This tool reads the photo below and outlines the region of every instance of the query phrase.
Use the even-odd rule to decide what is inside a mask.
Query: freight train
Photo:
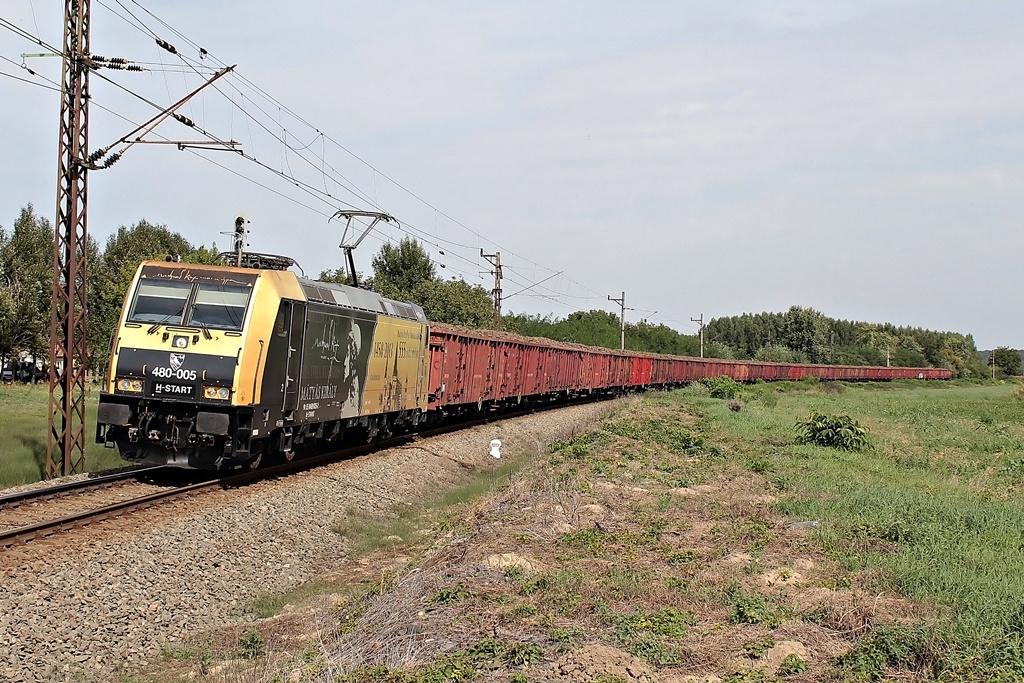
[[[112,345],[111,358],[99,399],[96,439],[130,461],[200,469],[256,468],[268,456],[292,459],[297,449],[355,438],[372,440],[459,415],[488,414],[510,408],[674,386],[724,374],[739,381],[819,379],[828,380],[950,379],[950,370],[935,368],[896,368],[773,363],[692,358],[617,351],[428,323],[422,309],[414,304],[390,300],[368,290],[303,278],[288,270],[289,259],[248,258],[249,267],[142,262],[129,289]]]

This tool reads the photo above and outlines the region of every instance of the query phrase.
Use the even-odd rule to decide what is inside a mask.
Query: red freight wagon
[[[887,380],[897,378],[949,379],[952,371],[939,368],[892,368],[857,366],[838,366],[690,358],[608,350],[498,332],[465,329],[444,325],[432,325],[430,332],[429,408],[481,408],[485,405],[516,404],[524,400],[563,398],[593,392],[612,393],[652,386],[671,386],[722,375],[741,381],[798,380],[810,376],[828,380]]]

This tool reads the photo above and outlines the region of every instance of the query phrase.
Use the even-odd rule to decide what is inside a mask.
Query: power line
[[[435,212],[489,244],[500,247],[496,242],[457,220],[370,163],[311,123],[241,74],[237,74],[238,79],[249,86],[298,122],[308,127],[359,162]],[[159,17],[136,0],[132,0],[133,4],[200,53],[201,57],[205,57],[224,64],[216,57]],[[597,292],[569,277],[562,275],[570,282],[591,294],[588,298],[599,299]],[[523,260],[549,272],[555,270],[522,256],[518,256]],[[361,191],[357,193],[374,206],[380,208],[376,201]],[[459,244],[453,241],[435,236],[440,241],[470,249],[469,245]],[[133,18],[150,34],[157,35],[132,13]],[[243,112],[259,125],[263,125],[245,109],[240,107]],[[254,106],[270,119],[269,114],[253,102]],[[188,58],[178,52],[179,58],[188,63]],[[502,247],[508,254],[517,255],[512,251]],[[296,149],[283,142],[288,148]],[[118,4],[123,7],[123,3],[117,0]],[[268,133],[272,132],[264,126]]]
[[[435,217],[440,216],[489,245],[500,246],[496,242],[443,211],[324,132],[241,74],[235,73],[225,81],[241,100],[240,104],[219,85],[212,87],[251,123],[281,146],[284,155],[282,168],[275,168],[255,155],[255,142],[250,131],[251,152],[238,150],[240,156],[285,180],[302,192],[328,208],[314,211],[325,216],[339,204],[355,209],[355,205],[337,196],[327,186],[328,182],[379,209],[375,200],[326,160],[326,146],[328,142],[397,188],[433,211]],[[538,291],[526,296],[545,299],[570,308],[563,300],[596,301],[602,299],[596,292],[565,274],[504,248],[510,262],[502,265],[510,271],[509,280],[525,288],[536,287]],[[211,64],[225,64],[135,0],[131,4],[198,53],[198,61],[175,49],[162,48],[182,60],[182,69],[175,69],[160,62],[155,71],[186,74],[191,70],[201,76],[212,69]],[[431,244],[440,251],[445,244],[451,256],[469,264],[475,262],[451,249],[476,250],[473,246],[439,234],[421,230],[409,221],[404,221],[403,232]],[[115,0],[116,8],[111,3],[98,0],[101,6],[126,23],[159,43],[167,43],[140,16],[120,0]],[[299,178],[289,162],[290,153],[294,153],[305,165],[320,175],[324,189]],[[285,114],[293,121],[312,130],[316,134],[303,143],[280,118]],[[551,274],[538,281],[538,277],[514,276],[518,260]],[[158,110],[164,110],[160,105],[102,74],[98,74],[101,79]],[[269,189],[267,185],[193,150],[189,151],[265,189]],[[42,46],[57,51],[39,38],[4,20],[5,27]],[[556,289],[540,284],[555,277],[559,281],[584,291],[584,295],[571,294],[562,287]],[[194,129],[212,141],[223,144],[224,140],[200,126],[193,124]],[[276,118],[260,103],[259,98],[276,107],[278,114]],[[273,191],[278,196],[287,197],[297,205],[312,209],[308,204],[294,199],[282,192]],[[318,152],[312,148],[318,140],[324,148]],[[257,94],[257,99],[250,96],[247,90]]]

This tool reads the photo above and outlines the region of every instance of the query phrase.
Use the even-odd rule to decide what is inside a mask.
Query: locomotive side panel
[[[426,325],[404,320],[380,316],[368,339],[372,341],[372,348],[360,351],[359,359],[364,352],[368,358],[366,365],[357,367],[366,367],[364,386],[362,393],[360,415],[367,415],[399,411],[425,410],[427,402],[426,378],[422,376],[427,367],[424,359],[427,351],[428,335]],[[363,334],[371,330],[368,325],[361,328]]]

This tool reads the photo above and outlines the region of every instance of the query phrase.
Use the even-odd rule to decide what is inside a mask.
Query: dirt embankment
[[[834,660],[875,623],[910,618],[915,606],[883,591],[870,575],[851,578],[826,560],[807,537],[815,525],[795,523],[774,512],[775,493],[766,478],[731,461],[728,453],[681,404],[655,396],[623,403],[621,413],[599,423],[599,411],[579,422],[565,414],[547,432],[523,421],[505,433],[510,436],[528,425],[535,430],[513,449],[521,468],[512,475],[483,479],[485,494],[471,502],[417,516],[412,527],[396,531],[403,515],[394,508],[382,519],[366,514],[338,529],[350,542],[323,582],[282,599],[291,603],[266,620],[244,623],[199,635],[173,673],[208,680],[349,681],[466,679],[579,683],[636,681],[819,680],[834,672]],[[474,435],[427,447],[479,472],[493,464],[480,456]],[[196,650],[205,641],[211,662],[196,662]],[[240,656],[240,644],[256,640],[258,649]],[[369,537],[377,549],[352,555]]]

